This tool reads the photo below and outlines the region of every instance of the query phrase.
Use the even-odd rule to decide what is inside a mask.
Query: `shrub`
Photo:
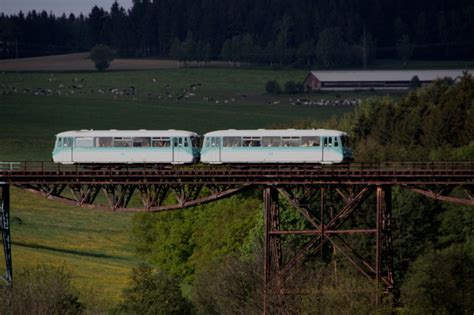
[[[90,58],[95,64],[96,69],[99,71],[104,71],[109,68],[111,62],[114,58],[114,53],[112,49],[105,45],[100,44],[95,46],[91,49],[90,56]]]
[[[79,299],[78,291],[71,285],[72,275],[62,267],[54,267],[42,264],[30,269],[24,269],[15,275],[13,288],[5,288],[0,290],[0,314],[80,314],[84,312],[85,306]]]
[[[281,93],[281,89],[277,81],[275,80],[270,80],[266,82],[265,88],[266,92],[272,94],[277,94]]]
[[[296,94],[298,92],[297,88],[297,84],[293,81],[286,81],[284,89],[285,89],[285,93],[290,94]]]
[[[132,269],[131,283],[130,287],[124,290],[123,295],[123,301],[114,313],[121,314],[191,314],[191,304],[182,296],[179,284],[179,279],[170,276],[162,272],[155,272],[152,267],[142,264]]]

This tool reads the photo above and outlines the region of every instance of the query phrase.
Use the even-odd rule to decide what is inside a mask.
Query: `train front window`
[[[334,137],[334,146],[337,147],[339,146],[338,138],[339,139],[338,137]]]
[[[341,137],[341,143],[343,147],[350,147],[349,137],[345,135]]]
[[[60,137],[58,137],[56,141],[56,145],[54,146],[58,147],[62,147],[62,138]]]
[[[316,136],[307,136],[305,137],[301,137],[301,145],[304,146],[320,146],[320,137]]]
[[[211,147],[220,147],[220,140],[222,140],[218,137],[211,137]]]
[[[195,148],[199,147],[199,138],[194,136],[192,136],[191,139],[192,147]]]

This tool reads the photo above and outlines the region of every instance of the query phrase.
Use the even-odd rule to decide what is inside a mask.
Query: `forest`
[[[378,0],[298,1],[232,0],[228,1],[206,0],[133,0],[133,6],[128,11],[114,3],[111,8],[93,7],[88,15],[63,14],[59,17],[44,11],[21,12],[15,15],[0,14],[0,58],[11,58],[88,51],[96,44],[110,45],[120,57],[148,57],[171,58],[187,61],[194,60],[203,62],[219,59],[237,63],[248,62],[262,64],[305,66],[317,65],[324,68],[353,65],[365,65],[376,59],[399,58],[405,62],[409,59],[473,59],[474,4],[468,0],[452,1],[444,0],[400,1]]]
[[[153,313],[163,306],[162,302],[152,303],[166,294],[175,302],[167,313],[228,314],[257,314],[262,312],[262,250],[263,220],[261,210],[261,191],[253,191],[209,205],[159,215],[141,214],[134,217],[133,235],[137,253],[149,263],[134,269],[130,287],[124,293],[124,300],[117,312]],[[375,308],[372,284],[328,248],[323,249],[323,256],[309,255],[289,284],[308,290],[306,295],[285,295],[284,311],[289,314],[325,314],[330,313],[365,314],[375,311],[390,314],[394,307],[409,314],[466,314],[474,311],[474,213],[470,207],[438,202],[396,187],[393,192],[393,239],[395,288],[387,295],[383,295],[384,303]],[[351,134],[356,161],[376,161],[399,160],[404,161],[429,160],[435,161],[472,160],[474,156],[474,78],[466,73],[459,81],[441,80],[410,93],[398,102],[388,98],[365,101],[360,107],[341,118],[327,121],[323,126],[347,131]],[[287,204],[281,203],[281,225],[304,226],[304,222]],[[345,239],[364,256],[370,255],[371,247],[368,239]],[[352,220],[352,224],[368,224],[372,215],[369,209],[362,209]],[[294,250],[302,245],[302,239],[288,238],[281,241]],[[297,128],[322,127],[309,120],[290,125]],[[173,294],[163,288],[164,283],[174,288]]]

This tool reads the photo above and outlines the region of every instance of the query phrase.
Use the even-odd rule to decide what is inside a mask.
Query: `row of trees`
[[[453,1],[441,0],[428,1],[352,0],[331,1],[317,0],[292,1],[236,0],[227,1],[205,0],[134,0],[131,8],[127,11],[116,3],[108,10],[95,6],[87,16],[70,14],[57,17],[44,11],[40,12],[33,11],[14,15],[0,14],[0,54],[2,58],[7,58],[80,51],[87,51],[98,43],[113,47],[123,57],[147,56],[174,57],[183,60],[194,60],[203,61],[220,58],[234,62],[249,62],[310,65],[317,63],[324,67],[358,63],[365,64],[375,58],[400,57],[405,60],[410,57],[429,59],[435,58],[439,59],[472,58],[472,39],[471,32],[474,27],[474,4],[468,0]]]

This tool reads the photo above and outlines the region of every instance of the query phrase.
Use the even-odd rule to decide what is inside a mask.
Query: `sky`
[[[32,10],[40,11],[44,10],[52,13],[58,16],[64,13],[68,14],[73,12],[76,16],[82,12],[86,17],[90,12],[93,6],[96,5],[109,11],[114,1],[115,0],[0,0],[0,12],[7,14],[15,14],[22,10],[25,13]],[[125,9],[129,9],[132,4],[132,0],[117,0],[120,6],[124,7]]]

